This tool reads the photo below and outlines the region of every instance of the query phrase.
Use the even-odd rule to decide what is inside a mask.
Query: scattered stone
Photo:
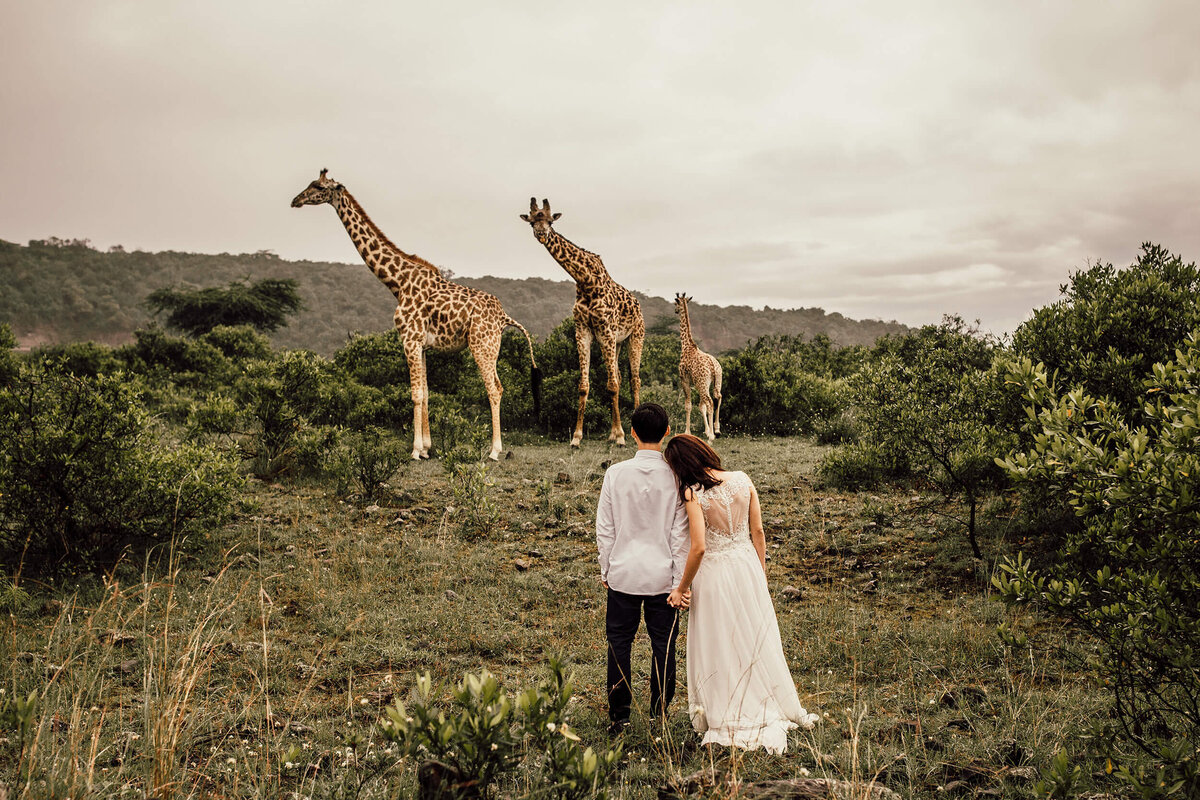
[[[312,728],[299,722],[292,721],[287,728],[293,733],[299,735],[305,735],[313,732],[313,728]]]
[[[969,731],[973,730],[973,724],[967,718],[956,718],[946,722],[945,727],[962,731]]]
[[[514,456],[514,451],[510,450],[506,452],[505,457],[506,460],[512,459]]]
[[[781,598],[787,601],[798,602],[803,600],[803,591],[799,588],[792,585],[787,585],[780,592]]]
[[[542,551],[535,549],[530,549],[525,551],[527,555],[533,558],[540,558],[544,555]]]
[[[559,484],[570,484],[572,480],[570,475],[566,472],[559,471],[554,479],[554,483]]]
[[[364,509],[364,513],[374,513],[380,511],[380,506],[377,504],[371,504]]]
[[[1014,782],[1023,784],[1032,782],[1037,778],[1038,772],[1036,768],[1032,766],[1010,767],[1003,775],[1004,779],[1009,779]]]
[[[548,527],[556,527],[560,524],[560,520],[554,516],[550,516],[544,520],[544,524]]]
[[[459,595],[451,589],[447,589],[444,593],[445,599],[449,601],[454,601],[458,599]]]
[[[535,482],[531,479],[527,478],[522,478],[520,483],[524,486],[533,486]]]
[[[536,531],[538,527],[535,522],[527,521],[521,524],[521,530],[525,532],[532,532]]]
[[[868,581],[862,586],[861,591],[863,594],[872,595],[876,594],[878,590],[878,581],[874,579]]]
[[[528,510],[529,506],[527,503],[521,502],[517,502],[515,505],[518,510]]]
[[[965,791],[970,788],[968,782],[960,780],[955,780],[947,783],[941,787],[939,787],[942,792],[949,794],[959,793]]]
[[[781,527],[786,524],[786,520],[781,517],[775,517],[770,520],[769,523],[772,527]]]
[[[605,470],[612,464],[611,460],[605,460],[600,462],[600,468]]]
[[[531,562],[525,559],[515,559],[513,563],[517,570],[522,572],[528,570],[531,566]]]
[[[119,669],[122,674],[133,674],[138,669],[139,663],[138,659],[135,658],[122,661],[119,665]]]

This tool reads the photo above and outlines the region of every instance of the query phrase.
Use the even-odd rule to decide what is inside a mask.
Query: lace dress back
[[[798,727],[811,728],[817,718],[802,707],[786,661],[777,622],[764,571],[750,534],[750,511],[755,489],[744,472],[726,472],[721,483],[709,489],[695,491],[705,519],[705,552],[692,584],[693,592],[687,632],[687,665],[689,712],[695,729],[703,735],[702,743],[764,749],[774,753],[786,751],[788,730]]]
[[[707,490],[701,489],[696,493],[705,517],[706,529],[705,538],[706,558],[718,557],[729,552],[748,548],[753,551],[749,528],[749,514],[753,485],[745,472],[728,472],[721,483]]]

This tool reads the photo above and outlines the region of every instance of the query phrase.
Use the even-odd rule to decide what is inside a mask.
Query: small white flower
[[[226,763],[229,764],[236,764],[236,758],[232,757],[230,757],[226,759]]]
[[[369,701],[368,699],[364,697],[365,698],[360,698],[360,702],[359,700],[361,706],[365,706],[369,705]]]
[[[498,744],[496,743],[492,743],[490,748],[493,752],[494,751],[498,750]]]
[[[546,725],[547,730],[548,730],[552,732],[556,729],[557,725],[553,722],[547,722]]]
[[[802,766],[799,770],[799,774],[804,777],[808,777],[812,773],[806,768]]]
[[[284,763],[284,765],[286,769],[292,769],[296,767],[296,763],[289,761]]]

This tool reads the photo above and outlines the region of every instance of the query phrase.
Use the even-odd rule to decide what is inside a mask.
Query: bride
[[[687,434],[674,436],[662,451],[665,459],[677,476],[689,523],[691,547],[680,582],[667,599],[672,606],[691,608],[687,638],[687,680],[689,715],[696,731],[703,734],[702,742],[782,753],[787,748],[787,731],[796,727],[811,728],[819,718],[802,708],[787,665],[765,574],[765,539],[758,496],[753,484],[745,472],[723,471],[718,454],[699,438]]]

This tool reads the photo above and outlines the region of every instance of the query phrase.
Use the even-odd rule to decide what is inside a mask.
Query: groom
[[[650,714],[653,719],[663,715],[673,696],[676,682],[675,643],[678,630],[678,611],[667,603],[668,595],[681,578],[689,548],[687,516],[679,496],[676,479],[661,453],[662,441],[669,432],[668,414],[659,404],[646,403],[638,407],[631,417],[632,435],[638,446],[634,458],[614,464],[606,471],[597,509],[596,534],[602,583],[607,590],[606,631],[608,646],[607,685],[611,733],[620,734],[628,724],[632,697],[629,681],[632,643],[644,613],[653,655],[651,669]]]

